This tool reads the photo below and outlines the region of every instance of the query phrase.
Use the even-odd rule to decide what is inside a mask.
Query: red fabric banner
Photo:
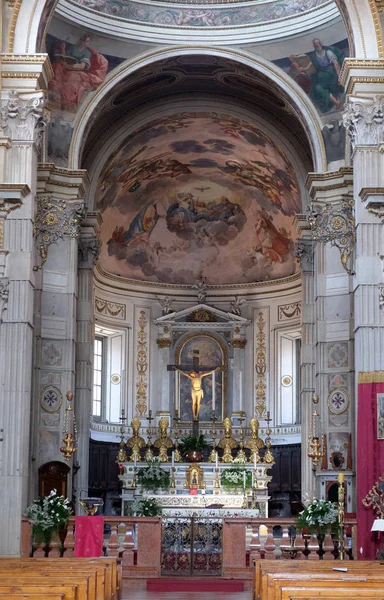
[[[378,371],[367,373],[359,373],[358,384],[357,442],[356,449],[357,460],[356,475],[357,497],[357,539],[358,559],[371,560],[375,558],[377,550],[384,544],[384,538],[379,539],[378,534],[370,531],[376,515],[372,508],[363,506],[362,501],[374,484],[384,472],[384,440],[378,439],[377,393],[384,393],[384,371]]]
[[[104,516],[77,516],[75,520],[75,542],[74,557],[99,557],[103,555]]]

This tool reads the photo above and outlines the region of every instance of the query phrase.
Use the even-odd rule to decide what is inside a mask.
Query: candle
[[[215,466],[217,470],[218,467],[218,454],[216,451],[215,456]]]
[[[212,376],[212,411],[215,411],[215,371],[213,371]]]
[[[149,410],[148,415],[149,418],[153,417],[152,416],[152,410]]]
[[[137,454],[135,450],[134,451],[134,465],[135,469],[137,465]]]
[[[122,408],[121,415],[122,415],[122,419],[124,419],[125,415],[125,410],[126,409]]]
[[[243,475],[243,488],[245,491],[246,485],[246,473],[244,470]]]
[[[254,460],[254,469],[256,469],[257,465],[256,458],[256,454],[255,452],[253,456]]]
[[[172,451],[172,467],[174,467],[175,461],[174,455],[174,451]]]
[[[254,474],[253,470],[251,474],[252,478],[252,489],[254,486]]]
[[[338,476],[338,483],[340,484],[344,483],[344,473],[339,473]]]
[[[239,410],[242,411],[243,405],[242,385],[242,373],[240,370],[239,376],[239,380],[240,384],[239,385]]]

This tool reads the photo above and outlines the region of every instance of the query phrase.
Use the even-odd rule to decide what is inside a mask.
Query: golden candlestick
[[[345,559],[345,550],[344,529],[345,511],[344,513],[345,500],[344,477],[344,473],[339,473],[338,478],[338,521],[339,525],[338,538],[338,557],[341,561]]]
[[[172,466],[171,469],[171,477],[170,488],[171,494],[175,494],[175,477],[176,467]]]
[[[77,450],[78,446],[77,431],[76,421],[74,411],[70,403],[72,402],[73,398],[73,393],[68,391],[66,395],[67,401],[67,406],[65,410],[64,420],[63,435],[63,442],[64,446],[60,447],[60,452],[62,452],[66,461],[69,461],[73,455]],[[72,421],[72,424],[69,422]]]
[[[214,492],[215,494],[219,494],[220,492],[220,488],[219,473],[219,469],[217,466],[215,469],[215,477],[214,488]]]

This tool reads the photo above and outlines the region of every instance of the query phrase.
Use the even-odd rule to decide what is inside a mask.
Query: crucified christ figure
[[[188,373],[183,371],[179,368],[175,367],[176,370],[187,377],[191,380],[191,387],[192,407],[193,419],[198,420],[200,409],[200,404],[204,394],[203,390],[201,386],[202,378],[213,373],[213,372],[221,370],[221,367],[217,367],[217,368],[207,372],[198,372],[192,371]]]

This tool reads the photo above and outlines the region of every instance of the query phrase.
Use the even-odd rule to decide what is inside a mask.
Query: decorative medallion
[[[343,413],[348,409],[350,402],[350,397],[347,391],[339,388],[329,391],[328,400],[328,408],[330,412],[334,414],[339,415]]]
[[[56,387],[52,386],[47,386],[41,391],[40,396],[40,404],[42,408],[45,412],[52,413],[59,411],[62,403],[62,395],[60,391]]]
[[[111,377],[111,383],[116,385],[120,383],[121,381],[121,376],[118,374],[112,374]]]
[[[286,375],[282,377],[281,382],[284,387],[289,387],[292,385],[293,381],[291,376],[290,375]]]

